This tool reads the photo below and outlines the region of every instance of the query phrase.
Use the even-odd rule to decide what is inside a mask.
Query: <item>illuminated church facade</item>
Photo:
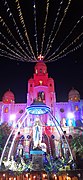
[[[66,131],[67,136],[74,134],[76,131],[76,127],[83,127],[83,100],[80,99],[80,95],[78,91],[74,89],[70,90],[69,94],[68,95],[68,102],[56,102],[56,91],[54,87],[54,80],[48,76],[47,67],[45,63],[40,61],[41,62],[37,62],[34,68],[34,72],[33,77],[28,80],[27,100],[27,102],[25,103],[15,103],[15,97],[13,93],[10,90],[6,92],[5,93],[2,98],[2,100],[0,103],[0,124],[4,122],[8,122],[9,125],[16,129],[18,128],[25,117],[25,113],[28,106],[29,108],[31,104],[36,101],[41,102],[41,101],[44,103],[49,107],[52,114],[57,120],[63,129],[63,131]],[[53,148],[54,144],[52,143],[51,139],[58,138],[55,127],[48,114],[43,114],[45,115],[40,115],[41,126],[43,127],[42,133],[43,137],[43,141],[41,138],[41,141],[45,143],[48,146],[46,147],[50,146],[49,148],[49,152],[51,147],[52,154],[53,152]],[[30,145],[30,138],[33,139],[34,137],[34,129],[35,123],[34,119],[37,118],[36,115],[29,114],[22,125],[18,133],[20,136],[24,136],[26,140],[27,137],[28,139],[27,146],[25,146],[25,151],[29,152],[28,148]],[[45,139],[45,135],[49,138],[50,144]]]

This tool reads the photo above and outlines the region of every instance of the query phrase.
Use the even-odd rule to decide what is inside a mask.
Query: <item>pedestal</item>
[[[35,171],[41,171],[43,168],[43,156],[44,152],[40,149],[36,148],[38,149],[34,149],[30,151],[30,153],[32,156],[32,170]]]

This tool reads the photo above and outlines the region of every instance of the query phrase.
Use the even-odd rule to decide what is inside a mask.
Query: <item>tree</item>
[[[9,135],[10,135],[11,129],[11,127],[7,124],[9,123],[2,123],[0,126],[0,155],[1,155],[6,142]],[[6,152],[8,150],[8,146],[7,148]],[[9,142],[10,144],[10,141]]]
[[[75,159],[76,163],[78,169],[83,169],[83,135],[82,134],[80,135],[76,135],[76,136],[72,138],[71,144],[71,148],[75,153],[75,157],[76,155]]]
[[[76,136],[72,138],[71,145],[72,150],[73,149],[75,153],[79,152],[80,155],[83,156],[83,135],[76,135]]]

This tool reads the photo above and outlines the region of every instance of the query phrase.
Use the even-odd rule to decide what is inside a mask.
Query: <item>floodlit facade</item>
[[[74,89],[70,90],[69,94],[68,95],[68,101],[66,102],[56,102],[56,92],[54,84],[54,80],[48,76],[47,67],[45,63],[41,61],[37,63],[36,64],[34,70],[33,78],[30,78],[28,81],[27,98],[27,102],[25,103],[15,103],[15,97],[13,93],[9,90],[3,95],[2,100],[0,103],[0,124],[4,122],[8,122],[9,126],[13,126],[11,127],[15,129],[15,132],[19,127],[18,136],[19,136],[25,139],[23,146],[24,146],[24,152],[28,154],[30,150],[33,146],[37,146],[37,144],[42,144],[42,149],[45,151],[51,152],[53,156],[54,152],[55,154],[55,148],[58,155],[60,153],[60,149],[57,150],[58,145],[58,141],[57,140],[59,139],[57,131],[55,125],[48,114],[48,113],[43,114],[43,115],[39,112],[38,111],[36,116],[35,111],[33,114],[29,114],[27,108],[34,102],[43,102],[48,107],[49,107],[52,114],[57,120],[58,122],[66,133],[67,136],[72,135],[77,131],[77,127],[83,127],[83,100],[80,99],[80,95],[78,91]],[[40,135],[40,139],[36,138],[37,141],[34,140],[36,132],[35,133],[36,127],[38,124]],[[55,122],[57,127],[59,125]],[[40,120],[37,119],[39,118]],[[19,145],[18,148],[19,150]]]

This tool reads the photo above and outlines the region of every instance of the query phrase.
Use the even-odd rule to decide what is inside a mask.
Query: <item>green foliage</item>
[[[79,154],[83,156],[83,135],[76,135],[76,136],[72,138],[71,145],[72,150],[73,149],[75,153],[77,152],[81,153]]]
[[[6,123],[2,123],[0,126],[0,154],[1,154],[6,142],[9,135],[11,131],[11,127]],[[8,149],[8,148],[7,147],[7,149]]]

